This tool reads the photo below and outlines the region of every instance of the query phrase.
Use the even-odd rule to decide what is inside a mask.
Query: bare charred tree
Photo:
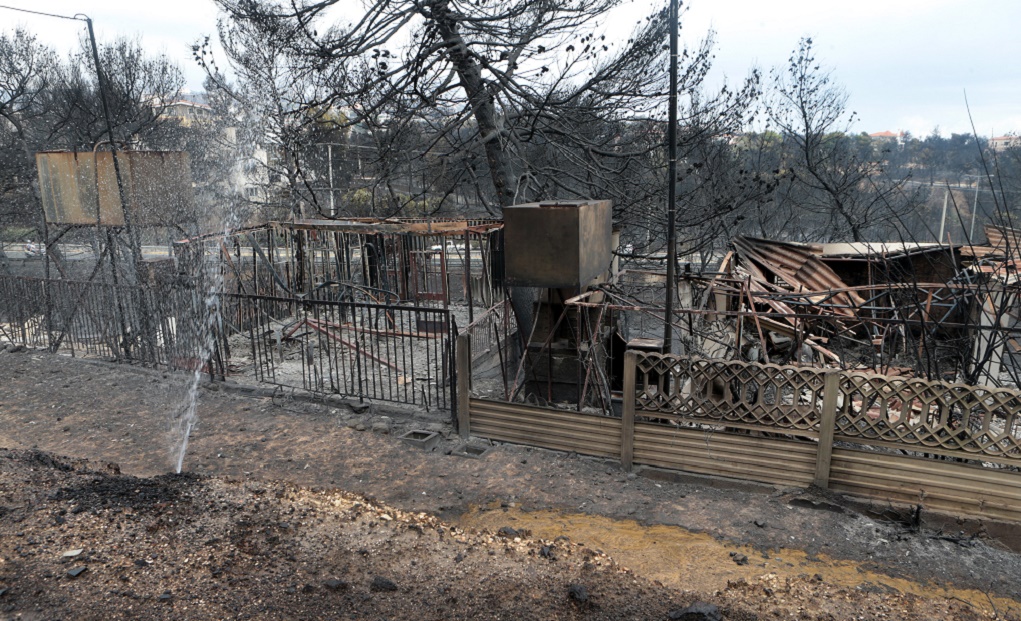
[[[314,84],[315,88],[291,89],[292,114],[331,107],[343,110],[350,125],[362,127],[371,138],[378,194],[390,197],[387,216],[402,208],[401,196],[434,201],[438,208],[459,198],[478,204],[493,215],[509,204],[554,198],[611,198],[619,216],[649,215],[663,211],[664,179],[662,106],[665,100],[666,56],[663,49],[668,29],[665,11],[645,18],[626,42],[611,41],[596,31],[595,22],[621,3],[617,0],[474,2],[451,0],[375,0],[348,23],[328,24],[324,15],[338,2],[278,3],[255,0],[218,0],[228,16],[220,30],[233,68],[245,72],[237,63],[253,53],[246,48],[280,40],[292,81],[297,85]],[[711,61],[711,41],[684,53],[679,90],[687,94],[699,91]],[[697,103],[706,109],[720,103],[715,97]],[[253,33],[246,44],[238,34]]]
[[[886,234],[911,206],[902,199],[904,179],[894,180],[885,174],[883,163],[872,150],[870,140],[849,134],[856,115],[847,108],[848,94],[832,82],[830,74],[815,58],[811,39],[805,38],[791,56],[785,69],[772,71],[775,90],[767,108],[769,121],[784,139],[785,168],[791,179],[787,188],[790,199],[804,214],[816,217],[814,229],[806,235],[813,241],[866,241],[869,237]]]
[[[34,154],[49,132],[38,132],[38,127],[46,112],[42,102],[44,94],[53,82],[56,59],[52,51],[36,41],[34,36],[23,30],[17,30],[11,33],[0,34],[0,227],[36,228],[41,222],[37,188],[35,182],[35,169]],[[0,248],[0,263],[6,269],[6,257]]]
[[[208,40],[194,47],[195,57],[207,72],[207,90],[231,109],[231,133],[235,157],[243,168],[240,175],[248,186],[258,188],[260,192],[249,200],[248,209],[253,212],[264,211],[268,217],[302,217],[311,210],[318,211],[314,172],[306,170],[304,154],[316,139],[316,133],[330,107],[315,104],[325,99],[322,88],[323,76],[314,72],[296,70],[291,43],[303,33],[297,25],[281,21],[266,27],[256,22],[237,20],[219,23],[219,37],[233,75],[228,82],[208,50]]]

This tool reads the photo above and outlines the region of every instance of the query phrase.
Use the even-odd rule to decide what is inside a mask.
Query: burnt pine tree
[[[785,172],[789,179],[784,188],[802,216],[813,218],[810,236],[822,241],[866,241],[868,237],[886,236],[911,208],[911,201],[904,189],[906,179],[894,180],[885,172],[883,159],[873,151],[870,141],[848,134],[856,115],[847,108],[848,94],[832,82],[830,73],[815,59],[811,38],[804,38],[790,57],[786,67],[772,71],[773,92],[767,106],[768,122],[782,135]]]
[[[307,110],[344,109],[345,122],[374,130],[374,155],[383,174],[407,178],[392,187],[442,199],[453,194],[468,194],[494,215],[509,204],[556,197],[609,198],[615,201],[617,216],[661,217],[666,183],[662,153],[668,23],[665,11],[643,18],[627,41],[612,41],[598,31],[598,22],[623,0],[514,0],[510,2],[445,0],[375,0],[356,13],[336,0],[285,3],[260,0],[216,0],[227,16],[219,32],[234,70],[244,75],[243,59],[256,57],[250,46],[272,42],[296,87],[283,94],[282,112],[309,117]],[[686,95],[698,92],[711,65],[711,39],[683,54],[679,90]],[[755,89],[743,89],[720,97],[685,98],[689,119],[710,109],[717,114],[733,114],[732,102],[752,96]],[[385,156],[404,165],[383,165]],[[643,222],[651,231],[662,228]]]

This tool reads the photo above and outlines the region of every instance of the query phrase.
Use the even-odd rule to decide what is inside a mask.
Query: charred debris
[[[685,265],[679,272],[677,310],[671,320],[680,337],[674,353],[708,358],[856,370],[888,375],[992,385],[1020,385],[1018,318],[1021,313],[1017,273],[1019,230],[987,225],[985,245],[953,245],[934,243],[902,242],[808,244],[740,236],[731,239],[731,248],[714,272],[695,272]],[[614,281],[571,299],[569,305],[593,308],[604,305],[617,310],[616,346],[655,350],[662,345],[656,319],[662,320],[664,276],[657,271],[633,269],[616,273]]]

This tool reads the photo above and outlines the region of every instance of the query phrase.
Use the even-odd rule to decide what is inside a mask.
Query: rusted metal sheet
[[[496,221],[443,220],[432,222],[411,222],[393,219],[373,219],[354,218],[341,220],[299,219],[292,222],[272,222],[274,226],[287,230],[305,230],[350,233],[410,233],[420,235],[453,235],[462,234],[466,231],[477,233],[485,233],[502,228],[502,222]]]
[[[610,268],[612,257],[612,213],[610,201],[563,201],[546,203],[534,203],[511,206],[504,210],[506,259],[505,260],[507,285],[518,286],[579,289]]]
[[[1008,252],[1015,256],[1021,253],[1021,230],[1000,226],[986,224],[984,227],[988,242],[988,246],[1002,253]]]
[[[736,237],[733,241],[735,248],[743,258],[756,262],[762,267],[772,272],[796,290],[817,291],[821,292],[848,288],[832,269],[822,262],[811,247],[783,242],[778,242],[746,237]],[[850,308],[833,307],[832,312],[852,317],[856,314],[852,307],[864,306],[864,299],[854,291],[848,291],[837,296],[834,302]]]
[[[117,184],[112,153],[105,152],[38,152],[36,158],[41,194],[47,221],[56,224],[124,226],[125,219]],[[188,153],[161,151],[133,151],[118,154],[125,195],[134,225],[159,226],[178,222],[193,214],[193,192]]]
[[[922,506],[928,509],[951,514],[1021,521],[1021,476],[1014,472],[972,465],[885,453],[834,447],[831,463],[830,488],[836,491],[888,501]]]
[[[490,439],[596,456],[620,457],[621,420],[617,418],[543,408],[513,403],[504,403],[478,399],[470,399],[470,434]]]

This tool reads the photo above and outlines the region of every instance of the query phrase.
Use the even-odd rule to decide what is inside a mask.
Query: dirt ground
[[[186,392],[184,376],[28,352],[0,353],[0,546],[0,619],[97,618],[507,618],[683,618],[677,611],[699,600],[717,606],[725,619],[1018,619],[1021,612],[1021,558],[995,540],[874,520],[843,499],[818,492],[739,485],[729,489],[706,479],[669,480],[652,471],[629,475],[612,462],[511,445],[494,446],[478,460],[447,453],[459,445],[447,422],[449,414],[375,405],[366,410],[235,389],[203,387],[183,475],[172,475],[170,427]],[[432,453],[406,446],[396,437],[410,429],[437,430],[448,437]]]

